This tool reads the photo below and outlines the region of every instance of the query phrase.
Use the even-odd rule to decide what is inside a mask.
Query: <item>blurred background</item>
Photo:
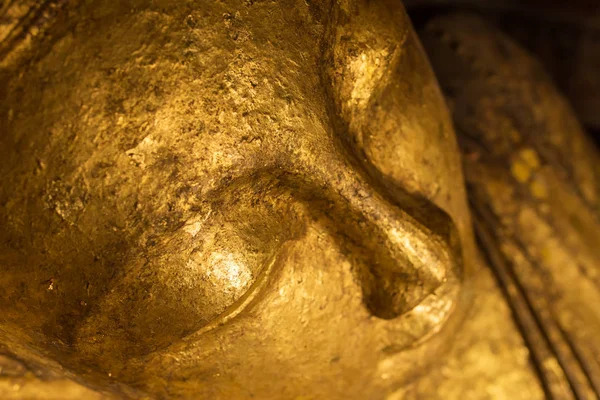
[[[564,94],[568,98],[580,119],[595,140],[596,144],[600,146],[600,0],[405,0],[404,2],[417,28],[423,25],[432,16],[457,10],[472,11],[482,15],[515,39],[538,57]]]

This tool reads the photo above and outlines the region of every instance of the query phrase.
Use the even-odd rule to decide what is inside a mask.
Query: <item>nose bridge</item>
[[[363,256],[365,267],[363,271],[359,271],[367,305],[376,316],[387,319],[396,317],[408,311],[443,285],[458,278],[460,258],[453,243],[454,236],[444,234],[453,232],[453,224],[450,218],[440,210],[432,218],[436,226],[428,226],[427,215],[423,218],[417,218],[408,206],[394,200],[379,183],[340,152],[333,151],[325,155],[309,157],[320,162],[306,166],[305,176],[313,187],[323,188],[331,210],[328,216],[339,230],[352,241]],[[444,229],[439,231],[440,219]]]
[[[451,245],[440,235],[422,223],[400,204],[395,204],[388,196],[384,196],[375,184],[369,183],[368,178],[346,164],[342,174],[331,180],[333,186],[352,211],[360,215],[371,225],[382,233],[382,237],[385,238],[385,245],[396,258],[406,260],[416,274],[427,276],[440,282],[443,281],[452,268],[449,267],[452,262]],[[449,217],[447,222],[451,224]]]

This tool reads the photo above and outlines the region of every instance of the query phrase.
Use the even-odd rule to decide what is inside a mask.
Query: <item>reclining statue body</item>
[[[460,153],[441,91],[402,5],[396,1],[331,0],[131,2],[81,1],[67,11],[76,16],[56,34],[27,43],[2,58],[1,142],[6,154],[0,168],[5,181],[0,189],[2,287],[0,332],[5,345],[54,360],[91,386],[137,397],[144,393],[161,398],[382,398],[400,390],[444,358],[458,337],[485,336],[484,327],[498,326],[500,341],[516,343],[499,365],[520,371],[519,384],[533,396],[540,393],[524,349],[488,272],[483,272],[475,247],[461,169]],[[465,317],[474,303],[488,297],[498,313],[470,315],[472,332],[465,332]]]

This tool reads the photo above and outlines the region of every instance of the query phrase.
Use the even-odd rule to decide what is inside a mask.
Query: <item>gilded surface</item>
[[[28,26],[12,25],[0,32],[0,144],[2,151],[0,198],[0,312],[0,393],[9,398],[52,398],[60,391],[74,398],[174,398],[259,399],[542,398],[545,393],[568,398],[571,386],[591,396],[595,388],[578,355],[538,351],[521,319],[510,316],[518,302],[501,292],[493,277],[508,262],[524,266],[517,272],[528,294],[535,293],[537,280],[525,271],[537,267],[551,283],[541,289],[549,303],[527,305],[534,316],[552,309],[554,322],[567,338],[547,346],[582,345],[596,330],[597,217],[597,156],[586,144],[575,118],[552,87],[527,70],[514,76],[514,95],[469,74],[451,94],[472,88],[475,93],[449,101],[464,155],[466,174],[484,258],[476,248],[456,135],[435,75],[401,4],[391,0],[181,1],[126,1],[101,1],[21,3],[3,10]],[[468,73],[448,43],[448,34],[468,43],[479,21],[435,23],[423,35],[444,90]],[[557,127],[534,132],[558,162],[545,162],[538,148],[505,144],[504,137],[518,142],[534,125]],[[483,38],[469,50],[484,68],[498,68],[498,61],[480,50],[489,47]],[[529,57],[519,53],[506,68],[514,74]],[[545,103],[530,94],[529,85],[543,88]],[[517,117],[502,102],[522,101]],[[564,170],[573,177],[575,191],[559,175]],[[481,107],[481,113],[460,114],[461,107]],[[482,30],[488,41],[496,41],[497,32]],[[471,149],[474,141],[493,154]],[[527,190],[527,197],[509,194]]]
[[[458,136],[464,151],[466,178],[479,237],[514,309],[535,363],[541,372],[542,382],[550,398],[596,398],[600,385],[599,345],[600,313],[598,309],[600,252],[599,158],[595,147],[585,136],[573,112],[536,61],[507,37],[474,16],[457,15],[430,22],[422,36],[453,113]]]

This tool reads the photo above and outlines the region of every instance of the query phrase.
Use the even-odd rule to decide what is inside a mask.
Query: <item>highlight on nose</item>
[[[365,304],[374,316],[384,319],[395,318],[409,311],[445,284],[454,284],[459,282],[461,266],[460,246],[455,226],[450,217],[432,203],[414,205],[415,201],[407,195],[405,200],[386,194],[384,189],[372,181],[357,168],[335,155],[335,160],[323,164],[330,167],[326,170],[317,165],[308,166],[304,174],[308,187],[314,187],[327,200],[328,218],[332,229],[343,238],[343,246],[353,258],[355,272],[362,287]]]

